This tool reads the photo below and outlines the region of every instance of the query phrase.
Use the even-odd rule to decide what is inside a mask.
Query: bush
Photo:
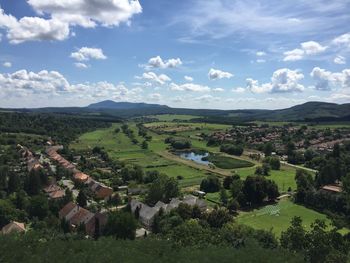
[[[242,145],[225,144],[223,144],[222,146],[221,144],[220,151],[223,152],[233,155],[240,156],[241,156],[244,150]]]

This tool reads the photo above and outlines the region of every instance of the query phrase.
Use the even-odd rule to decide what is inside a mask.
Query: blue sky
[[[84,106],[94,102],[109,99],[120,101],[142,102],[166,104],[174,107],[231,109],[252,108],[263,108],[270,109],[283,108],[309,101],[324,101],[340,103],[350,103],[350,0],[271,1],[257,0],[142,0],[138,1],[124,0],[0,0],[0,107]]]

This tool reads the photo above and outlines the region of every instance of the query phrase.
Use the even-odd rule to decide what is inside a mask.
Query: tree
[[[171,198],[176,197],[179,195],[179,191],[178,182],[173,178],[169,178],[168,176],[164,175],[160,175],[155,181],[150,184],[147,194],[146,199],[147,203],[152,204],[154,204],[159,201],[168,202]]]
[[[131,239],[131,240],[135,239],[136,230],[137,226],[137,222],[133,215],[127,212],[119,211],[115,211],[117,212],[112,212],[109,214],[107,222],[104,231],[106,235],[112,235],[116,237],[118,239]]]
[[[293,252],[297,252],[301,251],[305,249],[307,240],[306,239],[306,232],[302,225],[302,219],[299,217],[293,217],[291,221],[291,225],[287,230],[282,232],[280,242],[282,247],[289,250]]]
[[[269,165],[270,165],[271,169],[274,170],[280,170],[280,161],[278,157],[269,157],[265,158],[263,162]]]
[[[18,214],[17,211],[9,201],[0,199],[0,228],[1,228],[7,224],[12,220],[14,220],[16,219]]]
[[[86,207],[87,205],[87,198],[85,193],[82,189],[80,192],[79,190],[79,193],[77,197],[77,201],[78,205],[82,207]]]
[[[5,166],[0,166],[0,190],[4,190],[7,189],[7,179],[9,175],[9,168],[6,164]]]
[[[221,188],[220,193],[220,199],[223,205],[226,206],[228,201],[228,196],[226,190],[223,188]]]
[[[30,195],[36,195],[40,193],[41,187],[41,181],[39,173],[33,169],[32,169],[26,179],[25,188],[26,188],[26,192]]]
[[[223,152],[233,155],[239,156],[243,154],[244,149],[242,145],[226,144],[224,144],[220,146],[220,151]]]
[[[220,182],[217,176],[211,175],[210,175],[205,179],[203,179],[200,186],[200,190],[210,193],[217,192],[220,190]]]
[[[48,214],[49,212],[49,206],[48,201],[46,196],[42,195],[38,195],[31,198],[29,206],[29,214],[32,218],[36,217],[40,220],[44,219]]]
[[[229,213],[229,211],[225,208],[221,208],[217,209],[214,209],[208,216],[207,221],[210,226],[214,228],[220,228],[225,224],[231,221],[232,221],[232,217]]]
[[[270,142],[269,142],[265,144],[263,150],[263,151],[266,157],[267,156],[271,156],[272,152],[273,152],[274,148],[273,144]]]
[[[263,200],[267,197],[266,188],[266,180],[264,177],[260,176],[248,176],[244,182],[242,191],[247,201],[250,205],[261,204]]]
[[[144,149],[148,149],[148,144],[146,140],[145,139],[142,143],[141,148]]]
[[[20,178],[16,173],[12,173],[9,177],[8,184],[8,192],[11,193],[16,192],[20,189],[20,185],[21,183]]]
[[[240,179],[239,175],[235,174],[231,176],[226,176],[223,181],[223,187],[228,190],[231,188],[231,183],[232,185],[233,181],[238,179],[238,180]]]

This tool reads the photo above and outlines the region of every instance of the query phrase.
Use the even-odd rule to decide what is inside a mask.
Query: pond
[[[203,152],[205,153],[187,152],[176,152],[175,154],[181,157],[181,158],[193,161],[199,164],[205,165],[209,166],[207,165],[211,164],[207,159],[207,158],[209,155],[209,153]]]

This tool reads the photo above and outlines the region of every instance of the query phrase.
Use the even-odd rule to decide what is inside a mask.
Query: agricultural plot
[[[187,121],[196,118],[200,118],[200,116],[191,115],[187,115],[169,114],[161,114],[163,115],[158,115],[148,116],[151,118],[155,118],[159,120],[159,121],[166,122],[170,122],[179,120],[180,121]]]
[[[311,224],[317,219],[325,220],[328,225],[332,223],[325,215],[315,211],[299,205],[295,204],[289,200],[282,200],[275,205],[266,206],[260,209],[254,210],[250,212],[241,212],[237,218],[238,223],[244,224],[256,229],[271,230],[278,236],[290,226],[290,222],[293,217],[298,216],[302,218],[305,229],[309,229]]]

